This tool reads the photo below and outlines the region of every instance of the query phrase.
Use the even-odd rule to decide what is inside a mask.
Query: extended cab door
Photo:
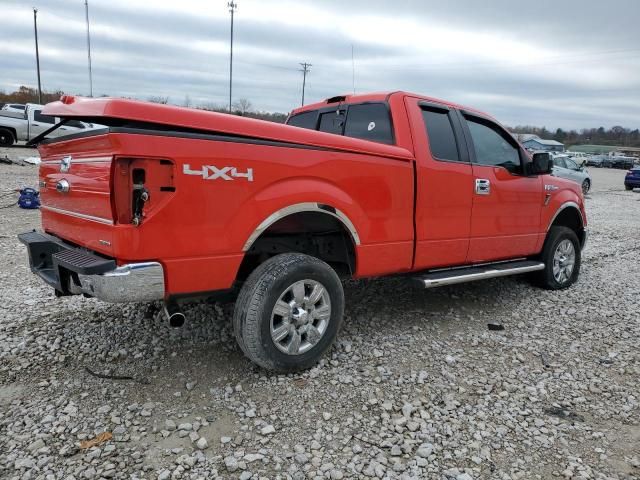
[[[528,156],[511,135],[502,127],[490,119],[469,112],[460,112],[459,116],[463,124],[470,152],[473,172],[473,205],[471,219],[471,233],[467,263],[476,263],[528,256],[537,253],[538,242],[540,233],[540,220],[544,194],[541,176],[526,176],[526,162],[530,161]]]
[[[416,158],[415,245],[414,270],[464,264],[469,246],[473,192],[473,181],[472,168],[460,120],[455,110],[446,105],[422,101],[416,98],[406,97]]]

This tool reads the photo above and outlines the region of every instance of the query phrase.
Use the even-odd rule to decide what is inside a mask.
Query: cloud
[[[248,98],[257,109],[286,112],[300,104],[302,78],[299,62],[312,62],[305,95],[309,102],[353,90],[351,48],[355,54],[355,83],[357,92],[404,89],[465,104],[487,111],[507,124],[533,124],[567,128],[622,124],[634,128],[640,127],[640,34],[634,23],[640,15],[640,3],[633,0],[613,0],[592,5],[577,0],[528,2],[515,6],[512,1],[496,0],[482,4],[474,0],[450,2],[337,0],[310,1],[238,0],[234,41],[234,98]],[[154,95],[169,96],[172,103],[182,103],[188,94],[193,103],[216,103],[224,106],[228,100],[229,44],[229,16],[225,1],[205,2],[198,0],[135,2],[128,0],[90,1],[94,93],[145,98]],[[38,10],[42,77],[44,87],[80,94],[89,93],[83,3],[77,0],[32,0]],[[0,32],[3,48],[3,67],[0,76],[0,88],[11,90],[22,84],[36,85],[32,9],[24,1],[10,0],[2,7],[5,21]]]

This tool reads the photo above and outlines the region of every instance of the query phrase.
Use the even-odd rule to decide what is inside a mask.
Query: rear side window
[[[320,114],[320,119],[319,130],[324,132],[342,135],[343,131],[345,111],[343,110],[333,111],[333,110],[328,112]]]
[[[423,109],[423,117],[427,132],[431,152],[434,157],[441,160],[460,161],[460,158],[455,136],[449,113],[448,111],[434,110]]]
[[[345,126],[344,135],[348,137],[352,137],[387,144],[393,144],[393,134],[388,110],[386,105],[379,103],[371,104],[356,104],[349,107]]]
[[[315,130],[316,126],[317,111],[309,111],[292,116],[287,123],[289,125],[295,126],[297,127],[311,129]]]
[[[55,122],[55,117],[46,115],[42,115],[41,110],[35,110],[34,113],[34,121],[37,122],[43,123],[54,124]]]

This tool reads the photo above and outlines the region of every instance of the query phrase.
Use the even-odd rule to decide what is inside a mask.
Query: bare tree
[[[188,108],[192,106],[192,103],[189,95],[187,94],[186,93],[184,101],[183,106]]]
[[[150,96],[148,99],[149,102],[163,104],[167,104],[169,99],[169,97],[168,96],[162,97],[164,96]]]
[[[252,109],[252,104],[248,99],[244,98],[240,98],[240,99],[236,101],[233,105],[233,111],[237,114],[243,116],[250,112]]]

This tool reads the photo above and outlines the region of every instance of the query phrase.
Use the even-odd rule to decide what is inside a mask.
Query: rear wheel
[[[634,188],[630,185],[625,184],[625,190],[629,191],[633,189]]]
[[[579,241],[574,231],[569,228],[560,226],[555,226],[550,229],[542,252],[541,259],[545,266],[544,270],[538,272],[537,280],[540,285],[546,289],[555,290],[567,288],[577,281],[579,274],[581,262],[581,253]]]
[[[591,185],[590,181],[587,179],[585,179],[582,183],[582,191],[585,196],[589,191],[591,186]]]
[[[4,147],[8,147],[13,145],[14,141],[14,137],[11,131],[4,129],[0,129],[0,146]]]
[[[279,372],[288,372],[305,369],[314,365],[332,344],[342,324],[344,305],[344,295],[341,283],[335,271],[323,261],[305,254],[292,253],[275,256],[260,265],[249,277],[242,288],[236,303],[234,315],[234,331],[240,347],[249,359],[263,368]]]

